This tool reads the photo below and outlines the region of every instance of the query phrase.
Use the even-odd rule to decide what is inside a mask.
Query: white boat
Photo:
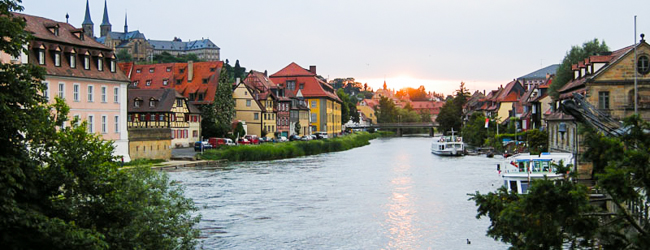
[[[455,156],[459,156],[464,154],[464,145],[461,137],[455,135],[453,129],[452,130],[451,135],[447,136],[442,136],[434,137],[431,146],[431,152],[436,155]]]
[[[532,155],[529,153],[516,155],[506,158],[504,164],[497,165],[497,169],[504,179],[504,185],[508,190],[510,192],[525,194],[528,192],[528,188],[531,182],[536,179],[542,179],[545,177],[551,180],[564,178],[564,173],[556,173],[557,170],[554,164],[560,164],[562,161],[564,165],[573,164],[573,155],[569,153],[542,153],[538,155]]]

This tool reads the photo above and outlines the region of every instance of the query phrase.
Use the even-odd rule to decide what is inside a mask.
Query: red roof
[[[291,92],[294,96],[299,89],[305,98],[318,97],[328,98],[338,102],[342,102],[335,93],[332,86],[318,78],[317,75],[307,70],[292,62],[292,63],[269,77],[273,82],[284,88],[287,92]],[[294,89],[289,89],[287,85],[287,81],[294,81],[295,84]]]
[[[511,92],[511,93],[507,95],[504,99],[500,100],[503,102],[517,102],[519,99],[519,94],[515,92]]]
[[[192,81],[189,80],[189,74],[190,70],[188,67],[189,63],[167,63],[143,65],[134,65],[131,69],[131,80],[134,85],[137,80],[137,85],[132,87],[143,89],[150,89],[173,88],[187,98],[194,104],[209,104],[214,100],[219,78],[219,74],[223,66],[223,62],[219,61],[210,61],[206,62],[192,62]],[[203,94],[203,100],[198,100],[199,94]],[[119,67],[128,67],[126,62]],[[195,98],[190,98],[190,94]],[[150,81],[149,85],[146,84]]]

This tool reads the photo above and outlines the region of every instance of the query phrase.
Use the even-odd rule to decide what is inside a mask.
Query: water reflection
[[[387,245],[387,249],[416,249],[420,247],[418,243],[420,237],[418,228],[414,225],[414,221],[417,214],[414,204],[414,197],[410,194],[413,184],[413,180],[409,174],[411,168],[409,154],[401,153],[396,156],[394,162],[399,163],[392,169],[394,177],[391,181],[390,189],[392,194],[388,200],[386,216],[387,232],[390,240]]]

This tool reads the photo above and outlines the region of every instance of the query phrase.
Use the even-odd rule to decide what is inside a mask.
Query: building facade
[[[254,95],[254,90],[252,89],[242,82],[237,82],[234,88],[233,95],[233,99],[235,103],[235,119],[233,120],[245,121],[247,127],[246,131],[248,135],[254,135],[261,136],[264,125],[269,123],[263,123],[263,118],[262,114],[267,110],[265,108]],[[239,136],[243,138],[243,135]]]
[[[46,73],[44,81],[47,85],[47,89],[44,94],[51,103],[56,96],[64,99],[70,108],[69,122],[76,118],[87,122],[89,132],[98,134],[106,140],[112,140],[116,147],[114,154],[121,157],[126,161],[130,160],[128,152],[128,132],[126,126],[127,107],[126,100],[129,80],[117,67],[112,50],[95,41],[92,37],[87,37],[83,29],[76,28],[67,23],[19,13],[12,13],[16,16],[26,19],[26,30],[33,34],[34,40],[27,45],[28,53],[18,58],[9,58],[9,63],[29,63],[43,67]],[[74,125],[67,122],[67,126]]]

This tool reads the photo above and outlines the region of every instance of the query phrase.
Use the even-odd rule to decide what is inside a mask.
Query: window
[[[119,103],[119,87],[115,87],[114,90],[114,103]]]
[[[181,73],[184,73],[184,69],[181,69],[180,68],[179,73],[183,74]]]
[[[150,68],[149,71],[150,73],[154,73],[155,69],[154,71],[154,68]]]
[[[61,65],[61,53],[59,52],[55,52],[54,55],[54,59],[55,65],[56,67],[60,67]]]
[[[177,81],[176,79],[176,84],[179,85],[182,83],[180,79],[178,79]]]
[[[246,100],[246,106],[249,107],[251,106],[251,100]]]
[[[166,86],[168,85],[168,79],[163,79],[163,85]]]
[[[314,99],[312,102],[311,100],[311,108],[315,108],[317,103]]]
[[[97,60],[97,67],[99,71],[103,71],[103,58],[99,57]]]
[[[151,84],[151,80],[147,80],[146,82],[146,86],[150,86]]]
[[[176,106],[179,107],[183,107],[183,99],[179,98],[176,100]]]
[[[287,86],[287,89],[291,90],[295,90],[295,86],[296,82],[294,81],[288,81],[286,82]]]
[[[203,80],[202,78],[202,83],[205,84],[209,83],[208,82],[208,78],[204,78]]]
[[[609,103],[609,91],[602,91],[600,92],[599,93],[599,109],[608,109],[610,108]]]
[[[80,100],[80,85],[77,83],[76,82],[73,86],[73,99],[75,102],[79,102]]]
[[[316,113],[312,113],[311,116],[311,121],[309,122],[316,122],[317,120],[317,115]]]
[[[73,118],[74,116],[73,121],[77,121],[73,124],[70,124],[74,127],[78,127],[81,121],[80,121],[81,119],[80,115],[77,114],[73,116]]]
[[[111,59],[110,62],[110,71],[114,73],[115,71],[116,73],[116,63],[115,59]]]
[[[201,92],[198,96],[198,101],[203,101],[204,97],[204,96]]]
[[[137,80],[133,82],[133,86],[136,87],[137,87],[137,86],[139,82],[138,80]]]
[[[119,133],[119,116],[114,116],[114,125],[115,133]]]
[[[72,68],[76,68],[76,58],[75,54],[70,54],[70,59],[69,57],[70,63],[70,67]]]
[[[139,107],[140,105],[139,101],[140,103],[140,101],[136,99],[135,101],[134,99],[134,107]]]
[[[149,107],[154,107],[155,105],[155,101],[154,100],[150,100],[149,105]]]
[[[171,72],[171,67],[167,67],[166,70],[166,72]]]
[[[89,70],[90,68],[90,59],[88,55],[87,55],[85,56],[84,57],[84,69]]]
[[[103,103],[107,102],[107,88],[106,86],[102,86],[101,89],[101,100]]]
[[[91,133],[95,132],[94,131],[94,117],[93,115],[89,115],[88,118],[88,131]]]
[[[216,68],[210,68],[210,72],[215,72]]]
[[[48,99],[49,101],[49,84],[48,82],[44,82],[45,88],[43,91],[43,95],[47,101]]]
[[[302,83],[299,85],[299,89],[304,89],[304,83]]]
[[[254,120],[259,120],[259,113],[254,113]]]
[[[643,55],[638,58],[637,69],[638,73],[646,75],[650,70],[649,60],[647,56],[645,55]]]
[[[94,86],[92,85],[88,85],[88,94],[87,101],[89,102],[93,102],[93,96]]]
[[[65,83],[59,83],[58,86],[58,97],[61,98],[65,98]]]
[[[141,69],[136,69],[136,73],[141,73]]]
[[[45,63],[45,51],[42,49],[41,48],[38,52],[38,62],[40,65],[44,65]]]
[[[103,134],[107,133],[107,117],[108,116],[104,115],[102,117],[101,125],[102,123],[101,127],[102,125],[102,130],[101,130]]]

